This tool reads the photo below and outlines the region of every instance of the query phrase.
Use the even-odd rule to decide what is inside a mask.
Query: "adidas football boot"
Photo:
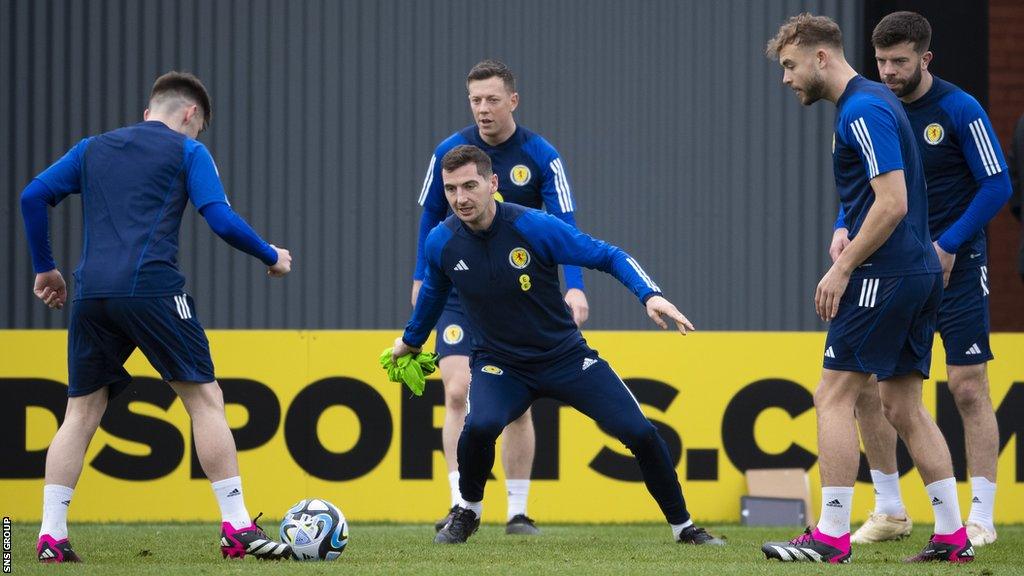
[[[974,549],[967,535],[966,527],[962,527],[954,533],[943,535],[933,534],[922,552],[912,557],[906,558],[905,562],[911,563],[937,561],[941,562],[964,563],[973,561],[975,556]]]
[[[887,541],[900,540],[910,535],[913,525],[909,515],[905,514],[903,518],[887,514],[877,513],[871,513],[863,525],[851,535],[851,543],[863,544]]]
[[[506,523],[505,533],[509,535],[536,535],[540,534],[540,530],[536,525],[535,521],[524,514],[517,514]]]
[[[821,533],[816,528],[813,532],[808,527],[804,533],[788,542],[767,542],[762,547],[762,551],[768,559],[774,558],[784,562],[850,563],[851,558],[851,549],[849,543],[849,533],[839,538],[831,537]]]
[[[244,558],[247,554],[262,560],[279,560],[293,557],[292,548],[286,544],[277,542],[269,538],[264,531],[257,523],[262,514],[261,512],[248,527],[236,529],[228,522],[222,522],[221,549],[223,558]]]
[[[990,529],[979,523],[968,520],[965,525],[967,532],[967,537],[975,548],[981,547],[993,543],[997,540],[997,534],[994,529]]]
[[[434,542],[442,544],[452,544],[465,543],[472,534],[476,532],[479,527],[480,521],[479,517],[471,510],[458,506],[457,505],[452,513],[451,519],[435,536]]]
[[[677,543],[700,545],[722,546],[726,544],[724,540],[711,535],[703,528],[692,524],[684,528],[676,539]]]
[[[49,535],[41,535],[37,543],[37,557],[40,562],[47,563],[81,562],[80,558],[73,550],[67,537],[58,541]]]
[[[457,506],[453,506],[444,517],[439,520],[435,522],[434,526],[435,530],[435,533],[440,531],[451,519]]]

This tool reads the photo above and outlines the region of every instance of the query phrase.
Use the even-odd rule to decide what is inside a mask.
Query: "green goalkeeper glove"
[[[387,348],[381,354],[379,360],[381,367],[386,370],[390,381],[403,383],[417,396],[421,396],[425,387],[426,377],[436,371],[438,358],[437,354],[430,352],[421,352],[415,355],[409,354],[399,357],[396,361],[392,359],[393,348]]]

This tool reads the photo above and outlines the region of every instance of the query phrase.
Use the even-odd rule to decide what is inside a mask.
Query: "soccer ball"
[[[292,547],[295,560],[333,560],[338,558],[344,550],[348,541],[348,527],[345,517],[337,507],[324,499],[304,499],[291,507],[285,515],[280,526],[280,540]]]

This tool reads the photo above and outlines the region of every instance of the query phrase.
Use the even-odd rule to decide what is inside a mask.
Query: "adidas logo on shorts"
[[[193,316],[192,312],[187,300],[187,295],[183,294],[174,296],[173,297],[178,314],[181,320],[191,319]]]
[[[586,370],[593,365],[597,363],[596,359],[589,358],[585,358],[583,361],[582,366],[582,371]]]
[[[977,343],[974,343],[965,353],[965,355],[978,355],[982,353]]]
[[[880,279],[865,279],[862,280],[862,289],[860,295],[858,307],[874,308],[877,301],[877,295],[880,283]]]
[[[833,350],[832,346],[829,346],[825,351],[824,355],[825,357],[835,359],[836,357]]]

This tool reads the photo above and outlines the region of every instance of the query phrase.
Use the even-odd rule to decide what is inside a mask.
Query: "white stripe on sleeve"
[[[434,169],[436,161],[436,155],[432,155],[419,197],[418,202],[420,206],[424,206],[434,175]]]
[[[980,139],[975,122],[969,123],[969,127],[980,158],[984,166],[987,176],[991,176],[993,173],[990,161]]]
[[[990,176],[997,173],[1001,172],[1002,168],[996,156],[987,130],[981,118],[979,118],[970,123],[970,129],[980,156],[986,168],[986,174]]]
[[[850,127],[853,132],[856,139],[860,145],[868,166],[868,176],[871,180],[879,174],[879,170],[873,147],[873,144],[862,116],[850,124]]]
[[[570,190],[563,165],[560,158],[556,158],[550,162],[549,167],[554,174],[555,185],[559,202],[559,208],[562,213],[573,212],[573,207]]]
[[[985,145],[991,157],[993,165],[993,173],[999,173],[1003,171],[991,141],[990,133],[980,118],[978,121],[979,129],[983,137]]]
[[[575,210],[575,206],[570,186],[567,178],[567,174],[560,158],[558,158],[559,174],[562,181],[566,200],[566,204],[568,208],[567,212],[571,212]]]
[[[859,120],[863,134],[866,139],[870,151],[872,162],[874,166],[874,170],[876,177],[879,173],[879,170],[876,153],[873,146],[873,142],[863,117],[862,116]]]
[[[630,256],[627,261],[649,288],[657,292],[661,292],[660,288],[656,285],[638,263]]]

